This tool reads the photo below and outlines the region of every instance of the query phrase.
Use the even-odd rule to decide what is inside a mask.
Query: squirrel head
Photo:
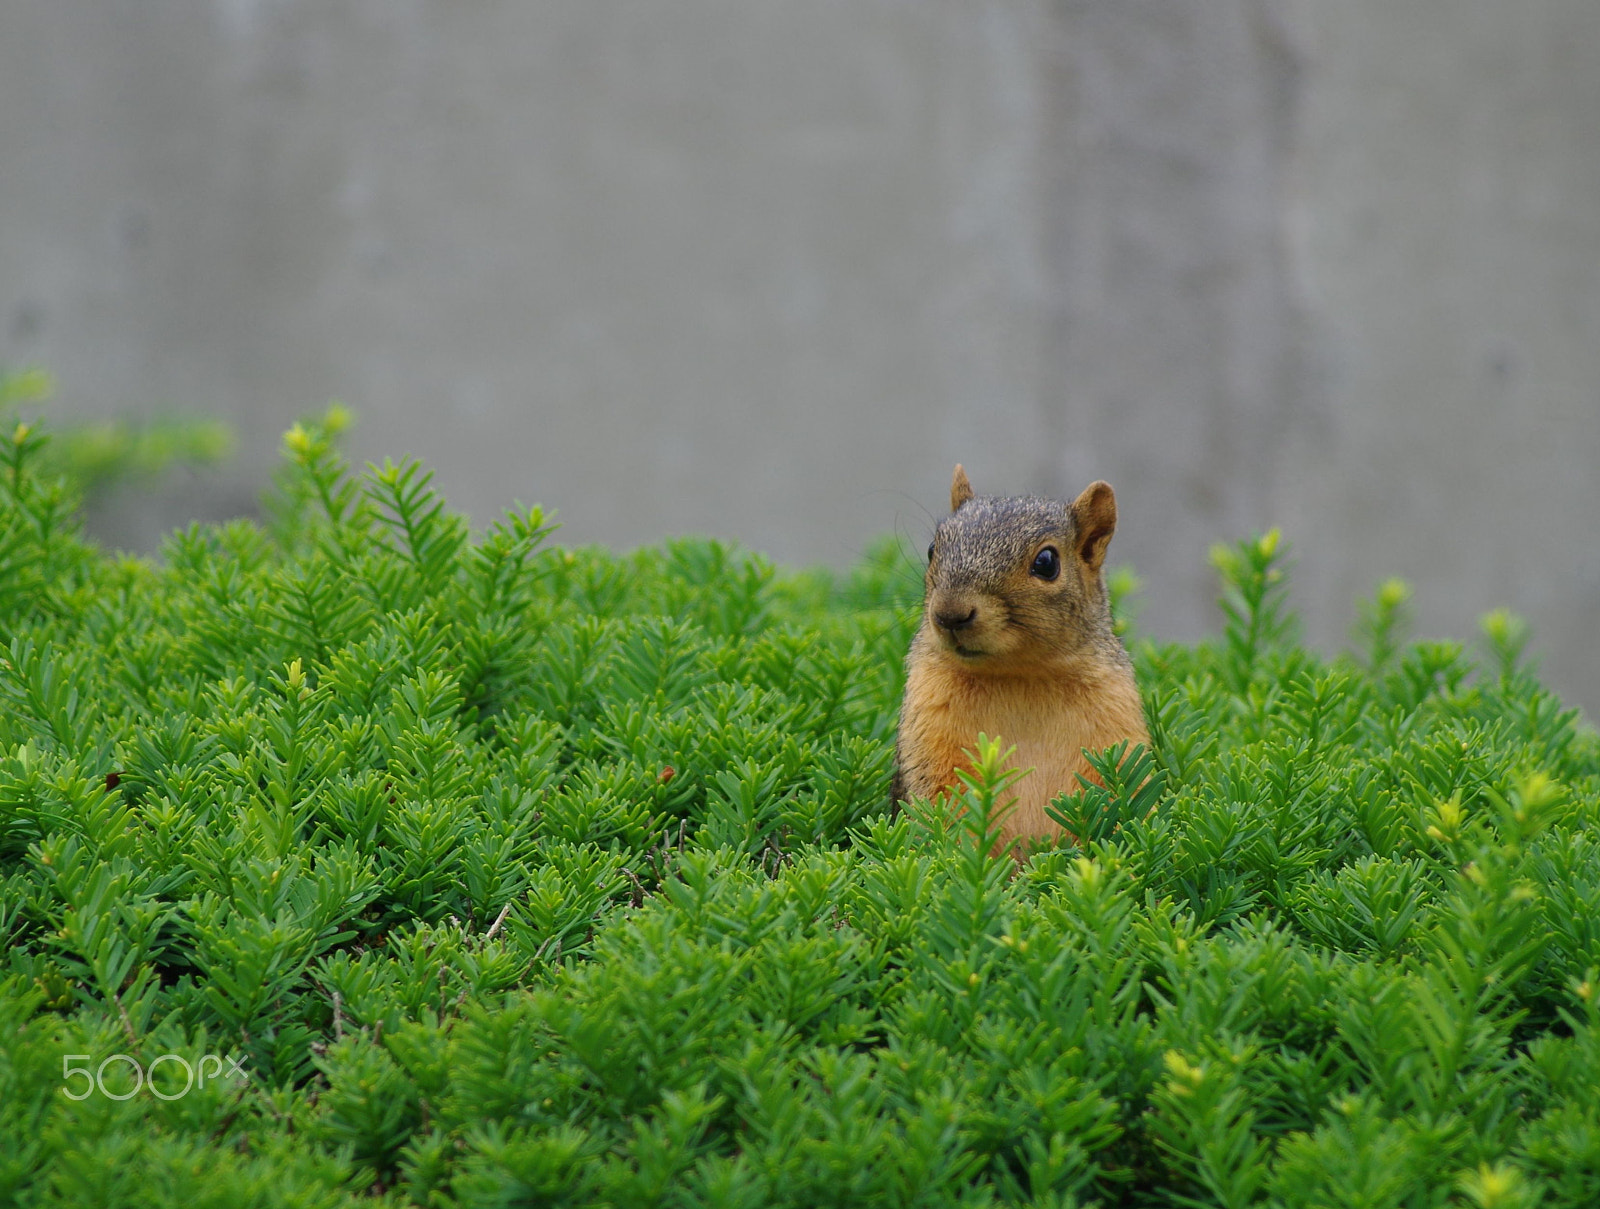
[[[1091,484],[1071,503],[1035,497],[976,496],[961,465],[956,465],[952,482],[950,515],[939,523],[929,550],[921,638],[924,650],[976,673],[1027,674],[1067,670],[1108,653],[1123,657],[1113,630],[1101,568],[1117,521],[1114,490],[1104,480]]]

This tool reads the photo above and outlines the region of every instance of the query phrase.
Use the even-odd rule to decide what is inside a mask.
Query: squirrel
[[[1108,482],[1095,481],[1070,504],[1046,498],[976,496],[962,466],[957,464],[951,486],[951,514],[938,523],[928,554],[923,615],[907,656],[907,677],[897,739],[893,802],[937,797],[955,786],[981,731],[1016,748],[1011,767],[1027,770],[1012,786],[1017,801],[1002,821],[998,845],[1064,834],[1044,809],[1057,794],[1079,790],[1078,774],[1097,780],[1083,754],[1123,741],[1151,743],[1130,658],[1114,631],[1101,567],[1116,524],[1115,496]]]

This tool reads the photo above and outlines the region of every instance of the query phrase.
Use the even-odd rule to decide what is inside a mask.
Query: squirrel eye
[[[935,543],[930,541],[927,552],[927,558],[930,563],[933,559],[934,555]]]
[[[1048,581],[1053,581],[1058,577],[1060,570],[1060,561],[1058,552],[1054,547],[1046,546],[1038,552],[1033,561],[1030,571],[1032,575]]]

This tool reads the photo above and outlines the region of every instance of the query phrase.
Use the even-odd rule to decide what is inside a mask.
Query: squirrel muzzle
[[[993,653],[1005,611],[999,603],[968,591],[943,591],[935,590],[927,602],[927,614],[941,646],[968,661]]]

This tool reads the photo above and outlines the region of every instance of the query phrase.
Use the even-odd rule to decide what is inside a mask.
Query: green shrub
[[[478,536],[444,506],[415,461],[347,473],[335,414],[290,431],[268,530],[244,522],[175,532],[157,562],[107,558],[78,538],[71,494],[42,469],[43,437],[24,425],[0,438],[0,1025],[0,1200],[26,1205],[979,1205],[1590,1206],[1600,1201],[1600,748],[1522,663],[1523,627],[1491,614],[1481,663],[1458,643],[1405,641],[1403,585],[1386,584],[1361,612],[1362,655],[1326,659],[1296,644],[1277,534],[1221,549],[1225,633],[1194,648],[1133,640],[1155,750],[1099,754],[1105,781],[1055,803],[1076,836],[1016,866],[988,854],[1007,779],[998,747],[983,747],[963,813],[887,804],[894,717],[919,588],[914,566],[885,544],[847,576],[789,571],[715,541],[683,540],[625,555],[552,546],[546,513],[517,507]]]
[[[234,452],[234,432],[225,422],[190,418],[162,417],[140,420],[123,418],[78,423],[57,431],[50,442],[37,451],[43,471],[61,476],[75,493],[94,499],[116,484],[128,482],[149,484],[175,466],[205,467],[225,462]],[[21,406],[44,404],[55,392],[53,377],[39,369],[9,370],[0,364],[0,419]]]

